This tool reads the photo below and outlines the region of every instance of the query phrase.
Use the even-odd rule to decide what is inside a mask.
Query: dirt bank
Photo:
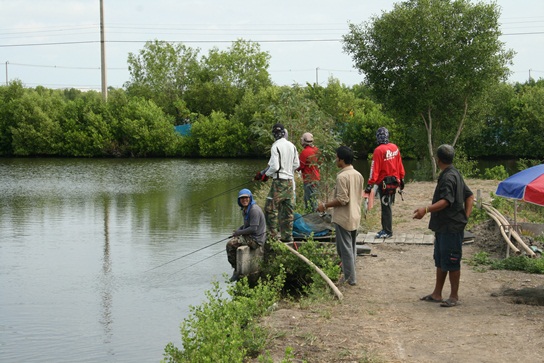
[[[280,362],[284,356],[286,347],[292,347],[296,361],[317,362],[525,362],[542,362],[544,355],[544,307],[532,305],[507,292],[544,286],[544,276],[508,271],[494,271],[478,272],[464,263],[462,270],[460,292],[460,306],[444,308],[435,303],[423,302],[418,299],[433,290],[435,270],[432,259],[432,246],[396,245],[372,245],[372,251],[377,257],[358,257],[357,266],[358,282],[357,286],[341,286],[345,300],[333,303],[315,304],[310,307],[291,304],[285,304],[262,322],[272,330],[274,339],[268,349],[275,362]],[[431,233],[427,230],[428,216],[420,221],[411,219],[414,208],[430,203],[435,183],[409,183],[406,188],[405,201],[398,200],[394,208],[394,233]],[[500,234],[491,228],[481,228],[477,232],[476,243],[464,246],[464,258],[468,258],[488,245],[500,253],[502,244]],[[468,184],[474,192],[480,188],[484,200],[490,200],[490,193],[496,189],[497,181],[468,180]],[[365,221],[365,228],[371,231],[378,231],[379,208],[372,211]],[[446,283],[445,298],[449,292],[449,283]]]

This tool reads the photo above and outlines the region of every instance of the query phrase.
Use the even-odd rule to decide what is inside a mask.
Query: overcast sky
[[[218,0],[104,0],[107,76],[107,86],[120,87],[129,79],[126,60],[129,52],[138,53],[148,40],[180,41],[193,48],[200,48],[203,56],[212,46],[225,50],[238,38],[259,42],[262,50],[270,53],[271,59],[269,71],[275,84],[284,85],[313,83],[317,81],[324,86],[331,75],[347,85],[359,84],[363,78],[354,68],[350,56],[342,51],[341,37],[348,32],[348,22],[359,24],[384,11],[390,11],[396,1],[386,0],[278,0],[274,1]],[[0,81],[19,79],[28,87],[40,85],[51,88],[63,88],[100,89],[100,0],[0,0]],[[502,10],[501,17],[502,41],[516,52],[510,80],[523,82],[530,78],[544,78],[544,0],[496,0]]]

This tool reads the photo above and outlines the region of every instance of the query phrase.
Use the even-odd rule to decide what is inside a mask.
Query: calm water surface
[[[0,159],[0,362],[157,362],[161,360],[164,347],[169,341],[181,348],[179,324],[189,314],[189,305],[196,305],[204,300],[204,291],[211,288],[210,281],[223,281],[222,273],[232,273],[224,252],[224,241],[160,267],[155,267],[224,239],[242,221],[235,202],[238,190],[245,186],[252,187],[251,176],[267,161],[181,160],[84,160],[62,159]]]

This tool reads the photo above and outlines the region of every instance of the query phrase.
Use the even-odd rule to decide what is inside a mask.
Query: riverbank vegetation
[[[183,321],[180,328],[182,349],[170,342],[165,348],[164,361],[171,363],[196,362],[242,362],[247,357],[259,357],[259,362],[273,362],[266,355],[266,344],[270,334],[258,324],[259,318],[270,313],[281,299],[293,300],[302,298],[307,301],[314,299],[332,299],[329,288],[318,273],[288,251],[283,243],[269,239],[270,248],[266,262],[262,267],[259,280],[255,283],[250,283],[246,277],[234,284],[229,284],[226,288],[227,297],[218,282],[214,282],[212,290],[206,292],[206,301],[200,305],[189,308],[191,315]],[[325,245],[318,244],[310,238],[306,243],[300,245],[299,252],[321,269],[330,278],[336,282],[340,272],[339,259],[333,244]],[[291,362],[290,350],[286,349],[284,362]]]
[[[427,160],[425,131],[415,127],[408,127],[400,118],[394,118],[388,110],[369,96],[369,89],[363,85],[348,87],[331,78],[326,86],[313,85],[284,87],[268,85],[255,91],[246,91],[232,110],[216,109],[207,114],[193,112],[187,109],[172,111],[158,105],[159,100],[134,93],[131,89],[110,89],[108,102],[103,102],[99,93],[74,90],[54,90],[41,87],[27,88],[18,80],[7,86],[0,86],[0,156],[121,157],[266,157],[271,142],[270,127],[277,122],[283,122],[294,141],[305,131],[313,132],[317,147],[328,152],[341,143],[352,147],[360,157],[365,158],[371,153],[375,144],[374,131],[381,126],[389,127],[392,139],[402,149],[404,158]],[[468,159],[521,157],[544,159],[544,145],[539,135],[544,134],[544,109],[541,101],[544,97],[544,80],[517,84],[498,84],[486,94],[486,99],[468,118],[457,147]],[[191,123],[191,133],[183,137],[173,128],[181,122]],[[181,119],[180,112],[188,117]]]
[[[18,80],[0,88],[0,156],[123,157],[266,157],[272,140],[270,129],[276,121],[284,124],[294,141],[304,132],[313,132],[318,148],[331,155],[338,144],[348,145],[362,158],[368,157],[375,145],[375,130],[382,125],[390,129],[391,139],[401,148],[404,158],[429,160],[429,140],[434,147],[444,142],[453,143],[468,159],[522,157],[544,159],[543,139],[537,136],[544,133],[544,108],[541,101],[544,96],[544,80],[531,80],[523,84],[507,84],[496,77],[493,82],[487,79],[486,84],[463,110],[461,127],[455,120],[459,120],[458,112],[444,110],[435,116],[432,138],[428,135],[430,123],[421,123],[421,110],[410,113],[391,100],[395,91],[382,95],[370,81],[349,87],[331,77],[325,86],[316,84],[277,86],[272,83],[268,71],[269,56],[256,43],[238,40],[226,51],[212,49],[207,56],[198,57],[198,50],[161,41],[148,42],[138,54],[130,54],[128,60],[131,77],[123,89],[110,89],[107,102],[103,101],[100,93],[93,91],[84,92],[74,89],[54,90],[41,87],[27,88]],[[190,124],[190,132],[183,136],[175,131],[174,126]],[[442,107],[433,102],[427,105],[435,112]],[[349,48],[352,53],[359,45],[353,39]],[[353,28],[352,37],[356,37],[359,28]],[[402,105],[412,107],[412,102],[406,101]],[[397,94],[410,92],[398,89]]]

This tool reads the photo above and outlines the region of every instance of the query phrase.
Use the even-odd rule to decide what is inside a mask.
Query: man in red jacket
[[[374,151],[370,171],[370,176],[364,193],[370,193],[374,185],[378,186],[377,190],[380,198],[381,210],[381,218],[382,230],[377,233],[376,238],[389,238],[393,236],[392,225],[392,205],[395,199],[395,195],[398,186],[402,191],[404,188],[404,180],[405,172],[399,148],[394,144],[389,142],[389,133],[386,127],[380,127],[376,133],[376,137],[378,145]]]
[[[319,149],[313,145],[314,140],[312,134],[306,131],[301,138],[301,143],[304,149],[302,151],[299,155],[300,166],[298,167],[297,171],[301,171],[304,185],[304,202],[305,208],[314,211],[317,209],[317,194],[318,183],[320,180],[320,175],[318,165],[318,157]]]

